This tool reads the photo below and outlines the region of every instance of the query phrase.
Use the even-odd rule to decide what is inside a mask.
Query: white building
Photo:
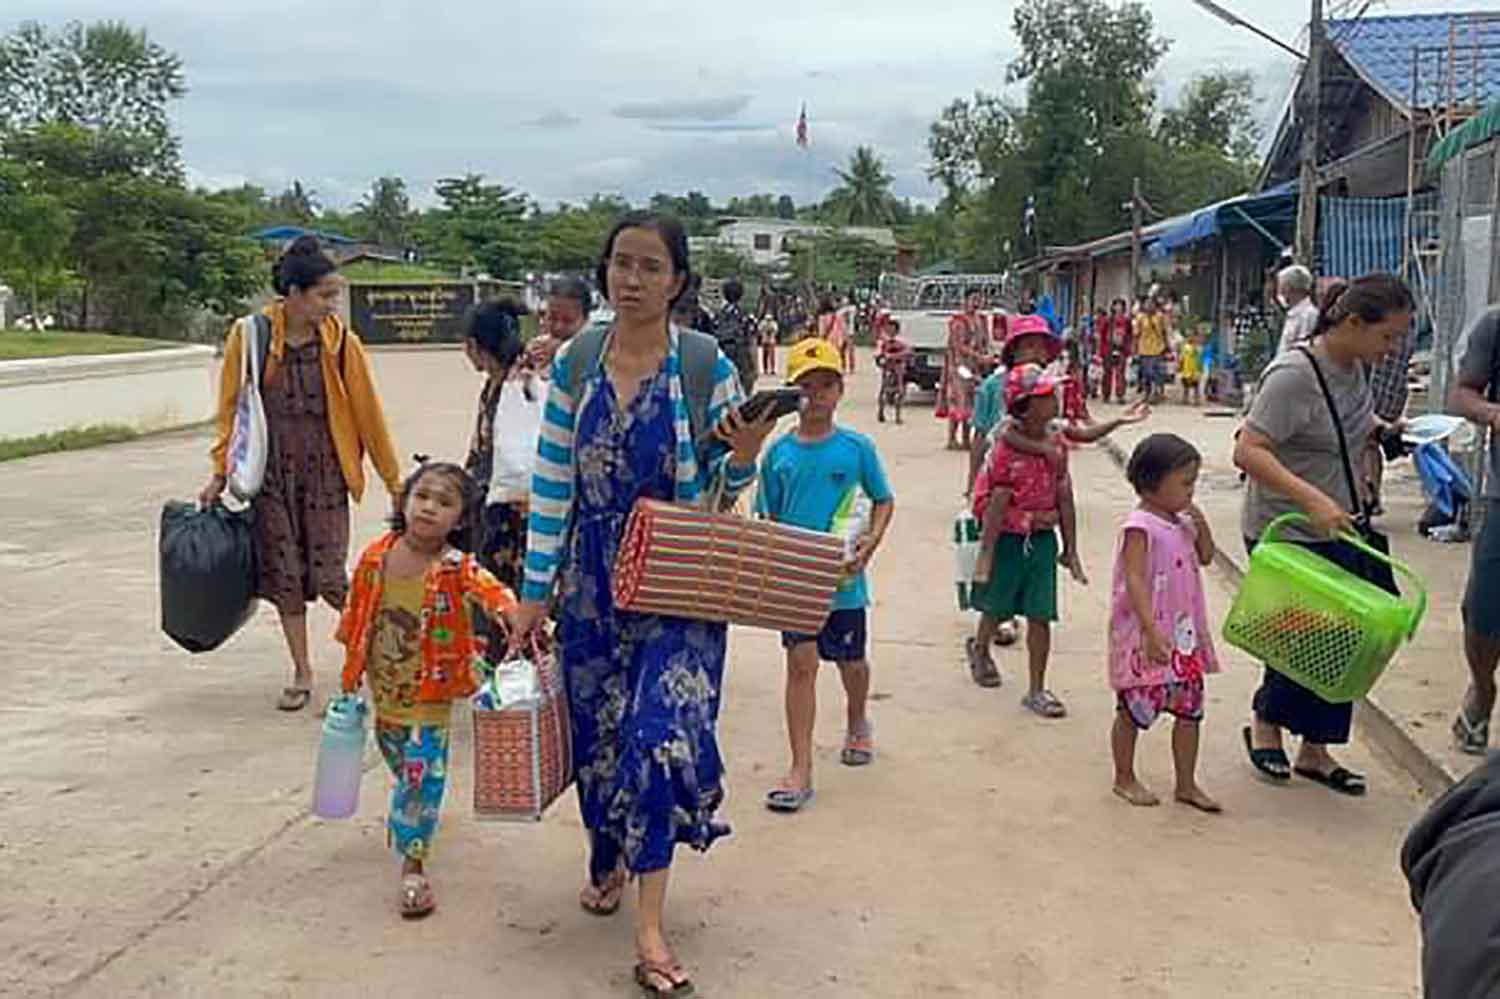
[[[759,266],[776,266],[786,264],[797,239],[833,233],[864,239],[895,251],[898,245],[894,231],[887,227],[835,227],[782,219],[725,217],[716,222],[717,233],[713,240],[720,246],[738,252]]]

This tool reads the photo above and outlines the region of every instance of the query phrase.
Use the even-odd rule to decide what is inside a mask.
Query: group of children
[[[1062,348],[1044,319],[1014,316],[998,367],[981,386],[977,394],[969,495],[974,516],[981,520],[980,550],[969,595],[980,620],[966,647],[972,679],[981,687],[1000,687],[1003,681],[990,650],[1016,640],[1018,618],[1025,618],[1029,674],[1023,707],[1044,719],[1062,719],[1068,709],[1046,686],[1053,623],[1058,620],[1058,567],[1065,567],[1079,584],[1088,584],[1077,543],[1076,509],[1068,463],[1069,448],[1103,438],[1121,426],[1146,420],[1150,411],[1140,403],[1109,423],[1059,418],[1070,377],[1048,369]],[[1201,458],[1191,445],[1175,435],[1153,434],[1140,442],[1126,472],[1141,502],[1122,524],[1112,579],[1108,675],[1118,701],[1112,736],[1115,793],[1135,805],[1155,805],[1159,800],[1134,776],[1135,737],[1165,711],[1177,719],[1173,738],[1178,800],[1211,813],[1220,808],[1196,783],[1195,772],[1204,674],[1218,669],[1207,624],[1199,566],[1212,560],[1213,542],[1206,519],[1191,500]]]
[[[473,606],[498,623],[517,606],[514,595],[464,551],[467,526],[482,502],[478,488],[458,465],[424,462],[406,482],[389,532],[368,547],[359,560],[338,637],[349,648],[342,688],[351,694],[368,682],[374,703],[376,740],[394,779],[388,819],[389,841],[403,860],[400,913],[413,918],[432,912],[435,901],[423,867],[436,828],[446,779],[450,706],[476,689],[471,664],[480,645],[464,607]],[[1057,577],[1059,565],[1085,585],[1067,452],[1150,415],[1142,405],[1107,423],[1058,419],[1064,381],[1044,367],[1057,360],[1061,345],[1044,321],[1032,315],[1013,318],[998,368],[978,390],[970,495],[983,530],[972,598],[981,618],[967,649],[973,680],[985,688],[1002,684],[990,647],[1015,638],[1013,620],[1025,617],[1030,677],[1022,705],[1043,718],[1062,718],[1067,708],[1045,685],[1053,623],[1058,620]],[[787,667],[785,711],[791,765],[764,800],[774,812],[797,813],[814,798],[812,749],[819,662],[838,666],[846,695],[846,731],[839,760],[848,767],[868,765],[876,752],[867,706],[870,688],[867,568],[891,525],[895,499],[874,442],[836,421],[845,388],[843,353],[821,338],[807,338],[789,348],[786,381],[804,393],[796,427],[771,446],[763,457],[756,513],[780,523],[842,535],[847,540],[848,572],[819,635],[783,634]],[[1158,800],[1135,777],[1133,759],[1136,735],[1164,712],[1175,715],[1176,799],[1212,812],[1219,807],[1194,781],[1204,674],[1217,670],[1197,567],[1210,561],[1214,546],[1207,522],[1191,501],[1200,460],[1190,443],[1161,433],[1142,441],[1126,472],[1141,501],[1122,524],[1113,577],[1108,674],[1118,698],[1112,734],[1116,793],[1136,806]]]

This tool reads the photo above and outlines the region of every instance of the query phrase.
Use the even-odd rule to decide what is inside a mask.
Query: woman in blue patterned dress
[[[707,425],[717,428],[710,441],[694,442],[686,389],[697,380],[683,377],[683,338],[700,335],[670,325],[670,311],[690,280],[686,236],[675,219],[637,212],[623,219],[608,237],[597,277],[617,316],[596,357],[571,358],[577,339],[554,362],[535,475],[522,606],[517,615],[516,642],[542,619],[556,588],[561,665],[569,697],[580,809],[590,843],[589,880],[579,900],[588,912],[609,916],[619,908],[628,877],[640,878],[636,979],[649,994],[682,996],[692,985],[667,943],[662,923],[669,868],[678,843],[705,850],[729,829],[714,814],[723,800],[723,767],[715,736],[726,652],[725,625],[617,611],[612,602],[611,574],[624,524],[635,502],[646,497],[699,505],[716,497],[733,498],[751,482],[771,423],[742,424],[734,410],[742,398],[734,366],[716,350]]]

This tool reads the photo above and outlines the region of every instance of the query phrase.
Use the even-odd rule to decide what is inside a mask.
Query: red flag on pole
[[[807,115],[805,102],[802,106],[796,127],[796,142],[798,146],[805,149],[809,144]]]

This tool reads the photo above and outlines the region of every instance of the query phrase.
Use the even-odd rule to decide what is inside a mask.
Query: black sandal
[[[1290,762],[1284,751],[1279,748],[1264,748],[1258,749],[1254,747],[1250,725],[1245,725],[1242,730],[1244,743],[1252,766],[1267,778],[1278,783],[1285,783],[1291,779],[1292,771]]]
[[[1297,767],[1294,771],[1297,775],[1321,784],[1338,793],[1354,797],[1365,796],[1366,790],[1365,777],[1342,766],[1337,766],[1327,774],[1305,767]]]
[[[1003,681],[996,665],[985,649],[982,656],[977,639],[972,636],[966,639],[966,652],[972,679],[978,686],[986,688],[999,688]]]

